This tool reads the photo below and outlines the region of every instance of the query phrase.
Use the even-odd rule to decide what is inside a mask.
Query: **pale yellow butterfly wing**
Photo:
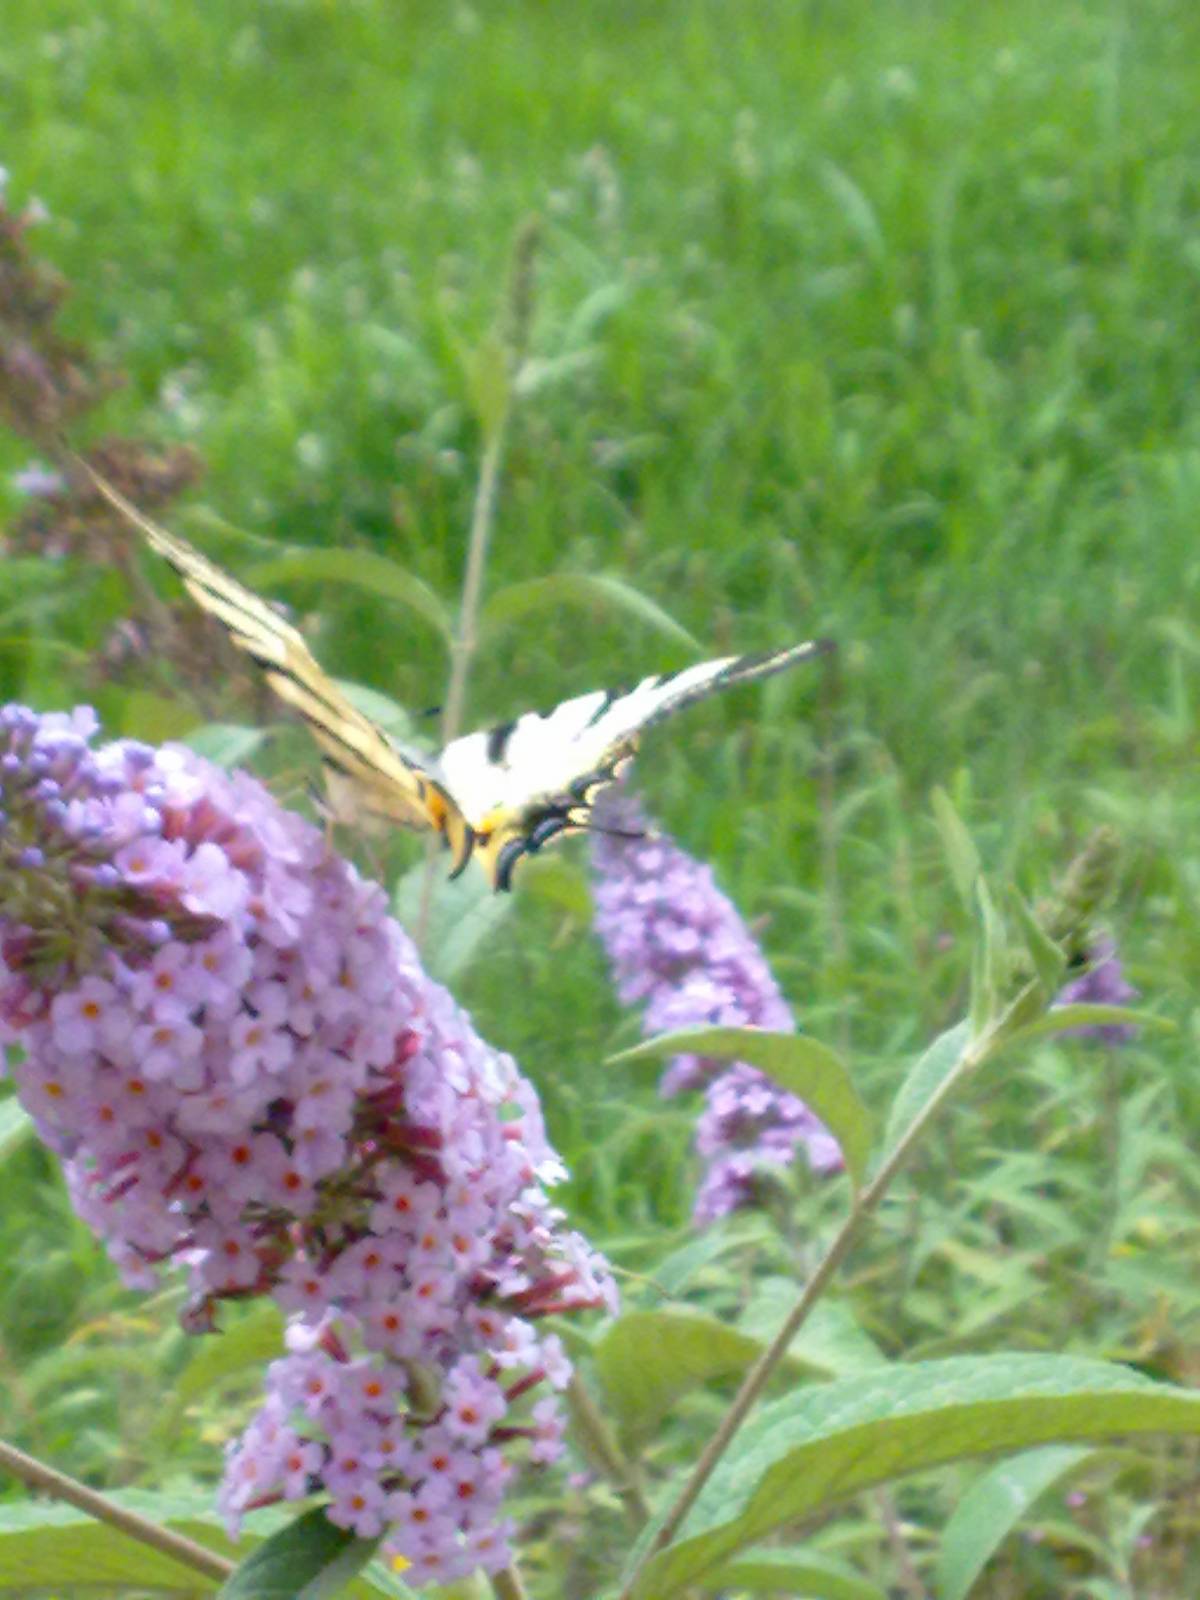
[[[272,690],[305,719],[325,757],[334,807],[339,815],[379,819],[408,828],[431,829],[442,835],[453,853],[455,875],[463,869],[472,852],[473,832],[448,790],[417,758],[401,750],[375,722],[358,710],[318,665],[299,632],[264,601],[242,586],[180,537],[165,530],[140,511],[82,457],[70,457],[104,499],[143,536],[148,545],[177,571],[196,604],[222,622],[234,644],[258,664]]]

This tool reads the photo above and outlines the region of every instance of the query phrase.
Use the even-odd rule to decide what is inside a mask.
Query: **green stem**
[[[515,395],[513,382],[523,362],[528,340],[532,300],[532,264],[537,235],[537,221],[527,220],[517,232],[505,302],[507,390],[503,406],[488,432],[475,493],[468,540],[467,560],[457,625],[451,647],[451,666],[440,731],[443,748],[461,733],[471,663],[478,646],[478,625],[488,549],[495,520],[499,481]],[[436,861],[432,840],[428,851],[414,935],[418,948],[423,944],[431,911]]]
[[[965,1047],[956,1062],[882,1162],[873,1179],[858,1193],[850,1212],[773,1341],[749,1371],[723,1420],[705,1447],[679,1495],[620,1592],[619,1600],[631,1600],[640,1576],[656,1554],[670,1543],[696,1502],[714,1470],[785,1355],[790,1344],[860,1236],[862,1230],[927,1129],[960,1086],[1011,1033],[1014,1018],[1026,1020],[1030,1008],[1043,993],[1035,981],[1024,988],[1000,1017],[992,1021]]]
[[[635,1526],[641,1528],[649,1518],[650,1508],[634,1468],[622,1452],[612,1429],[603,1416],[589,1390],[576,1374],[568,1385],[567,1398],[578,1438],[585,1455],[601,1470],[623,1502]]]
[[[146,1518],[113,1503],[97,1492],[36,1460],[15,1447],[0,1441],[0,1465],[29,1486],[61,1500],[207,1577],[223,1582],[235,1570],[232,1562],[192,1540],[163,1528]]]

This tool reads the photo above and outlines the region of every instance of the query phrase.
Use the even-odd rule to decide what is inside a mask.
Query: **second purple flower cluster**
[[[698,1026],[751,1026],[773,1031],[794,1032],[795,1023],[762,954],[732,902],[717,888],[711,871],[660,834],[652,833],[636,800],[612,790],[599,802],[594,849],[596,929],[606,949],[622,1003],[644,1003],[643,1032],[652,1035]],[[697,1126],[696,1147],[707,1166],[694,1204],[694,1220],[700,1226],[757,1201],[763,1170],[787,1166],[802,1150],[814,1171],[823,1174],[842,1170],[842,1156],[837,1142],[808,1106],[750,1065],[684,1055],[673,1059],[661,1082],[663,1095],[702,1088],[706,1102]]]

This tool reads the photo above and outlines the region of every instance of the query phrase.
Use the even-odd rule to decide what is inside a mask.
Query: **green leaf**
[[[189,1597],[217,1592],[219,1579],[207,1577],[125,1533],[73,1507],[45,1500],[0,1505],[0,1595],[22,1600],[32,1591],[121,1594],[133,1593]],[[237,1555],[209,1494],[193,1496],[160,1494],[139,1490],[119,1490],[104,1495],[108,1502],[185,1536],[229,1559]],[[377,1562],[342,1591],[356,1600],[370,1600],[371,1595],[410,1593]],[[251,1513],[239,1549],[243,1552],[292,1519],[291,1509],[272,1508]]]
[[[739,1375],[761,1354],[761,1342],[715,1318],[689,1311],[662,1310],[628,1313],[614,1321],[594,1343],[593,1354],[614,1421],[625,1433],[645,1437],[683,1394],[712,1380]]]
[[[795,1392],[764,1407],[735,1440],[700,1495],[677,1542],[649,1561],[633,1592],[641,1600],[668,1600],[713,1573],[732,1555],[869,1487],[961,1459],[1067,1441],[1103,1441],[1133,1434],[1200,1435],[1200,1393],[1158,1384],[1125,1367],[1070,1357],[1017,1355],[988,1358],[954,1358],[886,1369]],[[657,1528],[653,1522],[639,1541],[639,1552],[648,1546]]]
[[[480,953],[485,953],[502,922],[511,914],[517,897],[495,892],[484,873],[472,869],[453,881],[447,878],[443,864],[436,861],[420,949],[426,972],[445,985],[461,974]],[[393,913],[410,934],[415,934],[420,921],[428,868],[423,860],[401,877],[394,888]]]
[[[848,228],[872,263],[881,266],[886,256],[886,244],[876,211],[866,194],[843,168],[831,160],[824,160],[819,163],[818,170],[824,186],[840,210]]]
[[[33,1123],[14,1094],[0,1101],[0,1163],[33,1136]]]
[[[209,723],[191,731],[183,742],[203,757],[224,768],[240,766],[251,757],[266,737],[265,730],[241,725],[221,723]]]
[[[321,1507],[315,1507],[272,1535],[245,1560],[219,1590],[220,1600],[322,1600],[341,1593],[347,1580],[355,1575],[371,1559],[378,1540],[360,1540],[350,1531],[333,1525]]]
[[[931,803],[934,819],[959,897],[968,913],[974,916],[976,909],[975,884],[981,876],[981,863],[973,841],[946,791],[938,786],[931,793]]]
[[[217,1591],[218,1579],[205,1577],[190,1567],[71,1506],[39,1500],[0,1506],[0,1596],[25,1597],[32,1591],[95,1590],[120,1594],[130,1592],[193,1596]],[[105,1495],[110,1502],[201,1543],[220,1554],[229,1555],[232,1549],[209,1496],[156,1495],[140,1491],[118,1491]]]
[[[339,678],[335,680],[338,687],[358,710],[375,722],[393,739],[402,744],[408,741],[415,741],[418,721],[411,712],[390,696],[374,688],[349,680]],[[436,719],[428,719],[430,735],[436,735],[437,729]]]
[[[819,1553],[781,1548],[772,1548],[751,1553],[720,1567],[716,1573],[704,1579],[699,1587],[716,1591],[732,1589],[753,1593],[786,1594],[810,1600],[888,1600],[885,1592],[876,1585],[858,1575],[847,1563]]]
[[[570,605],[599,606],[625,613],[674,641],[699,652],[701,644],[655,602],[622,579],[606,574],[556,573],[508,585],[491,595],[481,611],[481,631],[488,633],[522,621],[529,615]]]
[[[960,1501],[945,1528],[933,1578],[938,1600],[965,1600],[987,1563],[1036,1500],[1049,1489],[1101,1453],[1084,1446],[1064,1445],[1040,1448],[1001,1462],[979,1478]]]
[[[998,915],[985,879],[978,875],[973,886],[979,930],[973,963],[973,978],[970,1013],[975,1033],[981,1032],[996,1015],[1000,1006],[1000,998],[1008,986],[1008,969],[1006,942],[1002,923]]]
[[[1134,1026],[1165,1032],[1176,1032],[1176,1025],[1171,1019],[1119,1005],[1080,1003],[1052,1007],[1033,1022],[1021,1027],[1005,1040],[1005,1048],[1015,1044],[1022,1044],[1083,1026],[1116,1025]]]
[[[399,564],[372,551],[361,549],[312,548],[293,552],[253,565],[244,576],[245,582],[260,591],[291,582],[338,583],[361,589],[376,597],[393,600],[405,605],[431,626],[448,645],[452,637],[452,624],[448,610],[436,593],[418,577]]]
[[[788,1347],[788,1359],[826,1377],[839,1378],[885,1365],[887,1358],[855,1318],[852,1308],[846,1300],[827,1298],[817,1303]],[[757,1281],[749,1304],[737,1327],[766,1346],[774,1337],[798,1299],[801,1285],[791,1278],[772,1276]]]
[[[848,1171],[856,1187],[862,1181],[870,1151],[871,1139],[868,1115],[844,1064],[831,1049],[808,1036],[748,1028],[717,1027],[681,1030],[657,1037],[609,1058],[613,1064],[690,1053],[722,1059],[745,1061],[761,1070],[777,1085],[798,1096],[821,1118],[840,1144]]]
[[[180,1404],[187,1403],[244,1373],[261,1373],[266,1364],[284,1353],[283,1335],[284,1319],[276,1307],[264,1303],[217,1335],[204,1340],[198,1350],[174,1381],[174,1396]]]
[[[970,1021],[964,1020],[938,1037],[910,1068],[893,1101],[882,1146],[884,1154],[890,1153],[957,1063],[974,1036]]]
[[[1060,947],[1048,936],[1024,898],[1013,884],[1008,889],[1009,905],[1023,937],[1025,947],[1037,976],[1046,994],[1053,995],[1059,986],[1066,968],[1066,958]]]

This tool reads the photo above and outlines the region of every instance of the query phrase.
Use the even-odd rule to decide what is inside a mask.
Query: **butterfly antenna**
[[[646,829],[630,830],[597,824],[589,820],[582,830],[596,835],[633,841],[651,842],[659,836],[655,832]]]

